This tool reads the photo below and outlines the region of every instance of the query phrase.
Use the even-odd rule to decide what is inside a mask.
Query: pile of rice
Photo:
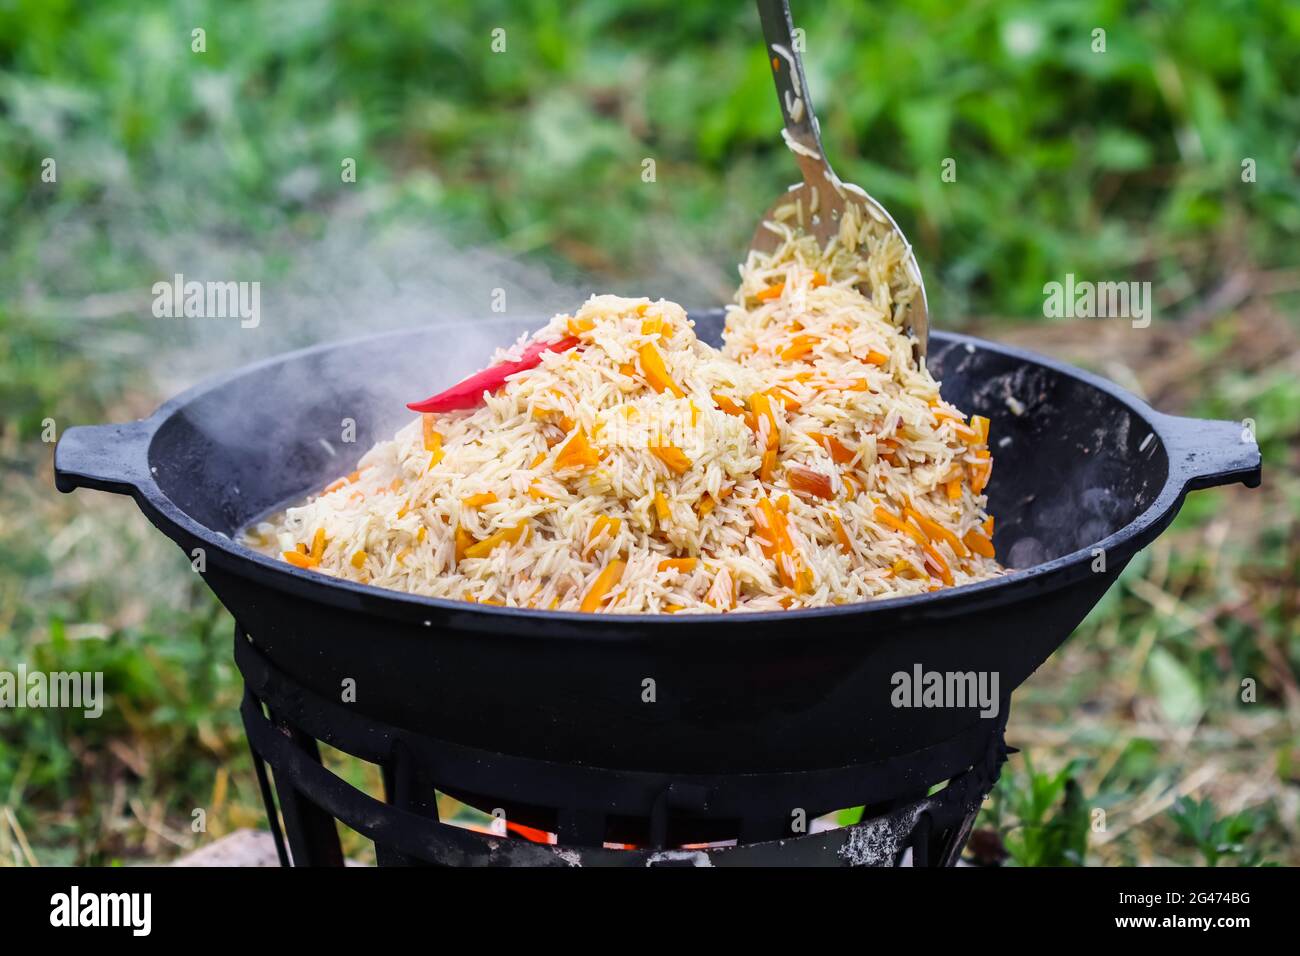
[[[294,563],[334,577],[425,595],[498,605],[618,613],[761,611],[828,605],[924,592],[997,576],[984,491],[991,471],[987,420],[967,417],[939,397],[939,386],[915,359],[905,313],[918,288],[905,267],[906,251],[891,233],[848,219],[828,249],[775,221],[782,244],[772,255],[751,254],[727,322],[722,352],[698,341],[682,307],[670,302],[595,295],[573,315],[558,315],[529,341],[551,342],[575,335],[579,347],[545,354],[539,367],[516,375],[474,410],[423,415],[364,455],[357,471],[253,530],[250,540]],[[518,358],[525,341],[493,359]]]

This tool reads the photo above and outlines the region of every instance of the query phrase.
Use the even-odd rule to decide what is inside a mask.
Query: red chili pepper
[[[417,412],[441,412],[474,408],[481,404],[483,393],[496,391],[504,385],[508,376],[537,367],[544,352],[563,352],[579,344],[577,337],[567,337],[558,341],[545,343],[534,343],[527,347],[519,360],[503,362],[489,367],[472,375],[446,390],[422,401],[408,404],[407,408]]]
[[[510,821],[506,824],[507,831],[515,833],[527,840],[536,843],[547,844],[552,842],[551,835],[546,831]]]

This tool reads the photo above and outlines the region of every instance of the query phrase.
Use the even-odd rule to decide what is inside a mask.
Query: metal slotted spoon
[[[911,245],[887,210],[858,186],[841,181],[829,165],[822,148],[818,124],[808,92],[801,57],[793,42],[793,25],[787,0],[756,0],[784,122],[783,135],[801,167],[804,181],[791,187],[764,213],[749,248],[769,255],[779,247],[781,238],[762,224],[774,219],[778,211],[794,203],[799,211],[797,223],[803,231],[815,237],[823,247],[839,233],[841,219],[852,204],[859,208],[864,222],[872,218],[897,234],[906,250],[906,265],[920,292],[907,309],[906,326],[916,339],[918,358],[925,358],[928,336],[928,308],[924,285]]]

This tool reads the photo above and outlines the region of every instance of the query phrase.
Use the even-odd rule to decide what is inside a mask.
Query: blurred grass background
[[[680,284],[702,301],[724,299],[758,213],[797,173],[777,134],[779,120],[752,7],[645,0],[413,3],[0,0],[0,669],[103,670],[112,702],[99,721],[55,710],[0,712],[0,864],[109,863],[168,859],[239,827],[262,825],[262,810],[236,715],[240,686],[229,655],[230,622],[178,551],[121,498],[55,494],[43,428],[148,414],[162,397],[141,369],[158,357],[148,286],[172,271],[167,237],[183,231],[211,237],[252,275],[276,276],[345,210],[377,237],[410,225],[517,255],[593,287]],[[1265,487],[1196,493],[1171,531],[1140,556],[1080,630],[1016,697],[1008,739],[1021,748],[982,816],[971,855],[1016,864],[1300,864],[1300,627],[1298,623],[1300,371],[1296,242],[1300,229],[1300,8],[1287,0],[884,4],[795,2],[827,151],[843,178],[863,184],[894,213],[917,247],[938,325],[1022,343],[1098,370],[1168,411],[1254,421],[1265,458]],[[1154,325],[1042,319],[1043,285],[1069,274],[1099,281],[1152,281]],[[340,183],[341,158],[357,159],[357,183]],[[44,158],[57,161],[57,183],[41,182]],[[191,52],[192,29],[206,30],[206,53]],[[656,160],[656,183],[642,182],[642,159]],[[193,809],[206,810],[207,832],[191,831]],[[493,29],[506,30],[506,52],[491,52]],[[940,179],[946,158],[956,159],[956,182]],[[1255,681],[1256,700],[1242,701],[1242,680]]]

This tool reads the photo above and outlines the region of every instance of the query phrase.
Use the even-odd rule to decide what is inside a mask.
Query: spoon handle
[[[798,149],[793,149],[810,185],[829,177],[830,171],[822,149],[819,129],[808,90],[800,52],[796,47],[794,31],[788,0],[756,0],[760,21],[788,138],[812,155],[808,155]]]

